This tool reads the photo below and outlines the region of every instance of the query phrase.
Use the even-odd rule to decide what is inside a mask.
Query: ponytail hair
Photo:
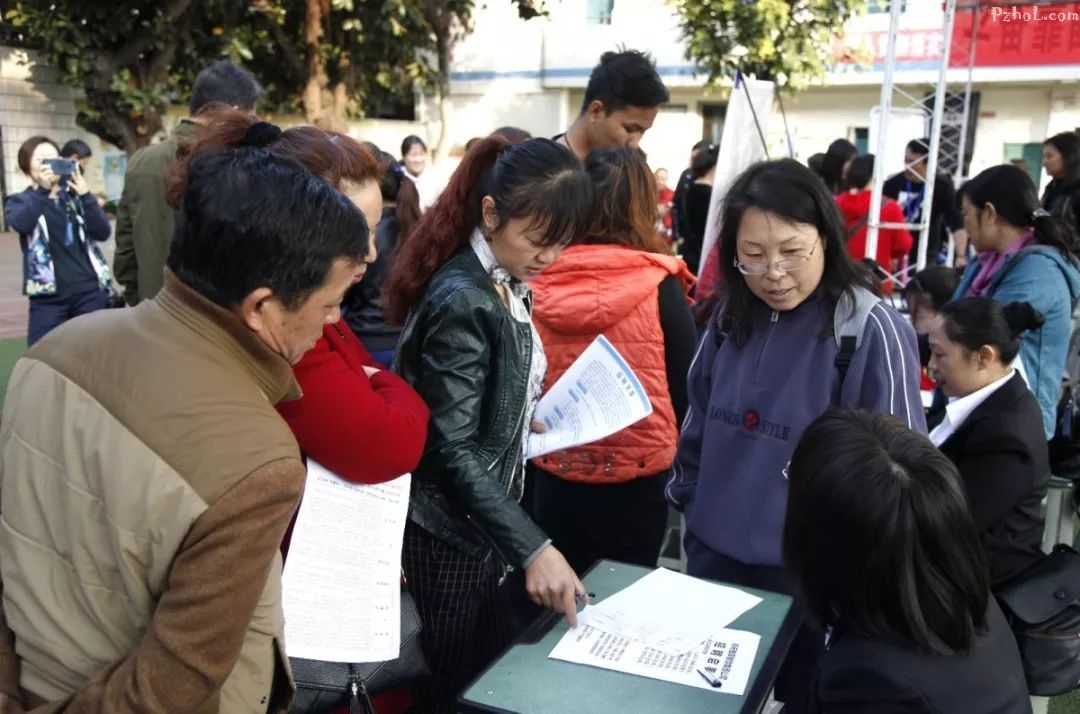
[[[1001,364],[1008,365],[1015,359],[1019,351],[1021,335],[1026,331],[1040,329],[1044,323],[1044,316],[1028,302],[1014,302],[1003,306],[995,300],[985,297],[967,297],[945,304],[940,313],[944,321],[944,330],[949,340],[959,344],[969,353],[988,345],[996,348]]]
[[[397,228],[397,241],[402,241],[413,231],[422,214],[418,190],[414,181],[406,176],[404,166],[398,162],[388,152],[379,152],[377,159],[388,167],[380,181],[380,189],[384,202],[395,204],[395,216]]]
[[[1054,218],[1041,209],[1036,187],[1026,172],[1010,164],[993,166],[983,171],[962,185],[959,191],[959,196],[966,196],[973,205],[980,209],[989,204],[993,205],[999,218],[1014,226],[1022,228],[1033,228],[1036,243],[1056,249],[1066,257],[1078,253],[1077,236],[1071,226],[1065,222]]]
[[[571,152],[548,139],[534,139],[512,146],[503,136],[493,135],[480,140],[468,151],[435,204],[423,215],[410,235],[400,242],[394,262],[384,286],[387,319],[394,324],[403,324],[408,313],[422,295],[429,280],[453,254],[467,245],[474,230],[481,225],[483,197],[491,196],[498,216],[497,231],[512,219],[527,219],[526,229],[539,232],[533,241],[540,247],[563,245],[586,234],[591,221],[593,206],[592,185],[580,162]]]

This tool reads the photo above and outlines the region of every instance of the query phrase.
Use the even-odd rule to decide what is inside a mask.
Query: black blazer
[[[1048,451],[1039,404],[1018,373],[973,411],[967,419],[939,448],[955,464],[964,482],[970,508],[989,560],[992,582],[997,586],[1040,560],[1044,521],[1041,511],[1041,502],[1046,493],[1050,472]]]
[[[810,707],[812,714],[884,714],[915,713],[1028,714],[1032,711],[1016,641],[997,603],[991,597],[987,614],[988,631],[977,639],[971,655],[935,656],[913,651],[892,643],[843,634],[835,636],[823,658]]]

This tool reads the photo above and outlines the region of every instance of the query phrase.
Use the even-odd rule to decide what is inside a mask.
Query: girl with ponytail
[[[947,303],[933,323],[929,337],[931,349],[930,368],[949,402],[929,438],[957,467],[967,490],[969,506],[987,553],[993,586],[1000,585],[1040,560],[1044,518],[1040,509],[1050,475],[1047,443],[1042,430],[1039,404],[1012,363],[1021,349],[1023,336],[1044,326],[1044,317],[1026,301],[1004,305],[987,297],[971,297]]]
[[[965,273],[954,297],[991,297],[1000,303],[1029,302],[1044,318],[1043,326],[1022,335],[1019,353],[1026,378],[1040,405],[1045,436],[1048,440],[1054,433],[1058,400],[1072,326],[1072,311],[1080,295],[1080,263],[1077,259],[1077,237],[1070,226],[1040,208],[1036,189],[1027,173],[1012,165],[999,165],[983,171],[960,188],[960,198],[965,227],[978,254]]]
[[[431,410],[428,439],[420,465],[415,469],[402,561],[423,622],[422,641],[433,676],[413,693],[420,712],[455,712],[457,695],[513,638],[508,573],[523,569],[530,599],[564,614],[576,625],[575,597],[585,590],[564,557],[518,504],[524,488],[524,444],[547,369],[542,343],[531,321],[529,283],[559,256],[566,244],[588,231],[593,207],[591,181],[574,154],[547,139],[534,139],[512,146],[500,135],[479,140],[464,158],[442,194],[400,246],[384,289],[389,320],[405,323],[394,367],[421,394]]]

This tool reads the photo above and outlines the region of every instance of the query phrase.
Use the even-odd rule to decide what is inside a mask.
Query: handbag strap
[[[349,714],[376,714],[366,684],[363,679],[359,674],[355,665],[349,664],[350,674]]]

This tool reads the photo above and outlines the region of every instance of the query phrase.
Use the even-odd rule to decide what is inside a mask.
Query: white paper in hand
[[[538,402],[533,418],[543,423],[547,431],[541,434],[531,432],[526,447],[526,458],[532,458],[605,438],[652,414],[652,406],[642,385],[627,363],[604,336],[600,334]]]
[[[411,477],[407,474],[385,484],[369,485],[348,483],[310,459],[304,493],[290,542],[282,579],[286,651],[289,656],[327,661],[357,663],[384,661],[400,656],[400,564]]]

